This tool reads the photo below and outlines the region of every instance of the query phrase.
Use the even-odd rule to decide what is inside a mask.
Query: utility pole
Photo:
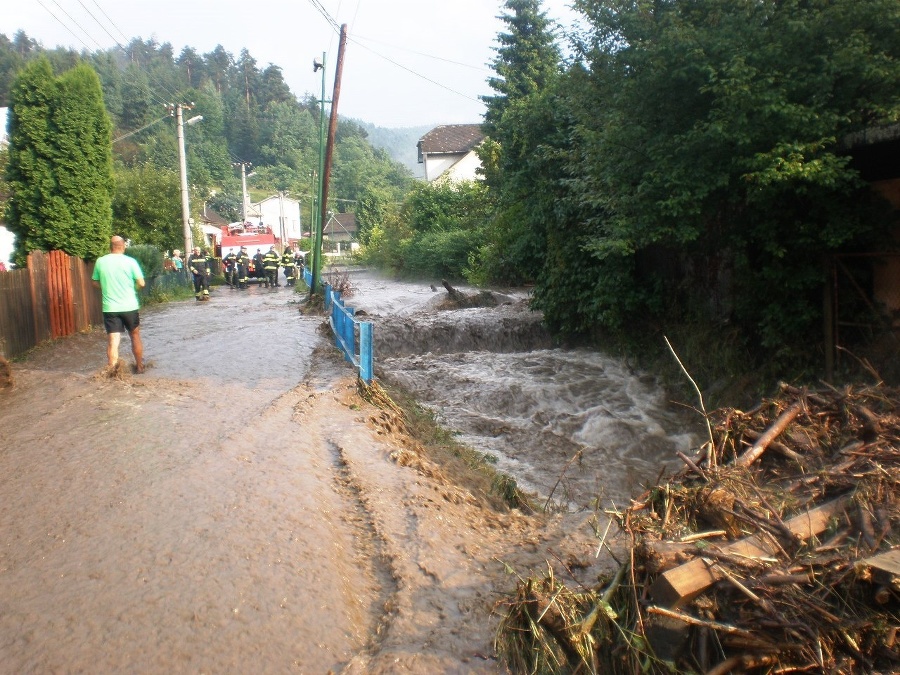
[[[192,236],[187,175],[186,157],[184,137],[184,128],[183,109],[193,109],[194,103],[188,104],[171,104],[167,107],[170,113],[174,110],[176,121],[176,130],[178,145],[182,209],[183,231],[186,258],[193,248],[193,240]],[[202,120],[202,116],[196,116],[187,121],[187,125]]]
[[[322,98],[320,116],[320,164],[319,187],[319,210],[316,228],[315,248],[312,267],[313,281],[310,290],[310,296],[313,294],[321,268],[321,254],[323,231],[326,216],[331,159],[337,124],[337,114],[345,49],[347,40],[347,25],[343,24],[341,28],[333,93],[327,146],[324,139],[325,131],[324,115],[325,97],[325,78],[324,68],[325,56],[324,52],[321,65],[314,61],[314,73],[320,66],[323,70],[322,85]]]
[[[242,185],[242,219],[243,217],[242,225],[247,223],[248,215],[248,203],[247,184],[246,180],[247,176],[246,172],[246,168],[253,165],[249,162],[234,162],[232,165],[236,167],[240,165]]]
[[[282,190],[278,192],[279,202],[279,227],[280,239],[283,249],[287,244],[287,230],[285,222],[284,201],[285,194]]]
[[[323,51],[321,62],[314,60],[313,64],[314,72],[322,69],[322,88],[320,104],[320,121],[318,179],[317,190],[319,204],[322,204],[325,143],[325,59],[326,55]],[[310,298],[316,293],[321,267],[322,225],[321,212],[317,210],[317,214],[312,231],[312,246],[310,254],[312,258],[311,265],[311,274],[312,278],[309,291]]]

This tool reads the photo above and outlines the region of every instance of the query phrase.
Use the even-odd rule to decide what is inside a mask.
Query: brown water
[[[302,407],[337,379],[325,369],[319,385],[308,375],[319,319],[303,319],[288,303],[288,295],[262,294],[254,291],[216,298],[210,303],[180,303],[143,313],[148,375],[119,381],[98,377],[103,364],[103,334],[82,335],[39,350],[16,373],[17,387],[2,398],[0,472],[0,671],[5,672],[322,672],[342,666],[367,645],[381,614],[376,607],[390,587],[390,575],[370,553],[375,538],[360,505],[337,480],[342,471],[335,448],[326,441],[338,419],[318,416],[304,424]]]
[[[594,351],[553,348],[553,341],[542,326],[540,315],[527,310],[527,295],[520,291],[497,291],[501,306],[447,310],[441,306],[447,294],[437,285],[391,282],[365,274],[353,276],[356,293],[348,302],[367,313],[374,323],[377,374],[410,390],[419,402],[432,408],[445,425],[457,432],[459,440],[493,457],[499,469],[515,477],[521,487],[566,509],[585,509],[598,501],[603,507],[620,506],[658,476],[662,468],[678,466],[677,451],[689,452],[698,444],[701,416],[684,414],[688,407],[671,403],[652,376],[632,370],[625,361]]]
[[[323,317],[302,315],[301,297],[282,289],[215,290],[209,303],[175,303],[141,313],[148,371],[144,376],[103,377],[105,335],[86,333],[38,348],[24,362],[13,364],[16,386],[0,393],[0,673],[282,673],[436,673],[504,672],[492,653],[495,601],[516,582],[506,569],[544,571],[548,559],[564,560],[590,584],[604,564],[585,514],[558,515],[548,519],[494,512],[423,459],[388,416],[358,399],[347,363],[334,356],[322,329]],[[627,435],[666,438],[669,421],[652,386],[609,363],[543,348],[539,327],[509,308],[488,314],[436,314],[430,287],[359,279],[359,293],[348,302],[368,306],[383,341],[376,359],[384,373],[406,383],[475,443],[481,443],[537,492],[557,478],[561,464],[540,459],[548,438],[570,425],[557,457],[562,458],[589,435],[604,406],[627,427]],[[608,481],[635,480],[658,465],[644,453],[633,463],[608,439]],[[464,349],[466,333],[499,347],[504,340],[535,348],[530,356]],[[596,400],[601,371],[608,372],[609,402],[584,410],[580,401]],[[587,483],[567,485],[567,496],[584,495],[605,478],[590,472]],[[525,444],[534,423],[550,429],[539,443]],[[399,327],[417,325],[425,353]],[[566,360],[583,376],[564,387]],[[661,440],[633,447],[656,447],[661,458],[671,449]],[[528,374],[518,394],[508,376]],[[391,339],[406,346],[389,355]]]

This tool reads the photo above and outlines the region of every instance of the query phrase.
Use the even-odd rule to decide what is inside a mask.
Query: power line
[[[107,20],[118,32],[126,42],[129,39],[124,33],[99,5],[96,0],[92,0],[94,4],[97,8],[104,16]]]
[[[78,0],[78,2],[101,29],[115,42],[118,44],[118,40],[100,23],[94,15],[84,4],[81,0]]]
[[[319,0],[308,0],[315,10],[322,15],[329,24],[336,30],[340,30],[339,24],[337,22],[329,13]]]
[[[37,0],[41,7],[46,11],[70,33],[77,40],[82,44],[87,51],[90,51],[91,48],[85,43],[83,39],[79,36],[61,19],[48,8],[41,0]],[[77,22],[75,25],[77,26]]]
[[[354,35],[354,41],[361,40],[379,44],[396,49],[408,52],[416,55],[475,70],[486,72],[493,72],[490,68],[464,63],[427,53],[414,50],[378,40],[373,38],[369,38],[364,36]]]
[[[413,70],[374,50],[351,37],[351,41],[373,54],[397,67],[413,75],[431,83],[439,87],[457,95],[472,101],[481,102],[479,98],[474,98],[468,95],[453,89],[439,82]]]
[[[122,140],[138,133],[154,125],[163,120],[168,119],[172,115],[165,115],[149,123],[138,129],[125,134],[117,138],[112,141],[114,143]]]

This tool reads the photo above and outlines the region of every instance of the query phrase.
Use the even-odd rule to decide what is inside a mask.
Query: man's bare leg
[[[129,334],[131,340],[132,350],[135,360],[135,371],[138,373],[144,373],[143,354],[143,347],[139,327],[137,327]]]
[[[108,333],[108,344],[107,348],[108,364],[109,368],[114,368],[118,361],[119,346],[121,337],[121,334],[117,332]]]

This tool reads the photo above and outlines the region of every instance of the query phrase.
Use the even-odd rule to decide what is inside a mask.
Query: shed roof
[[[460,124],[458,125],[444,125],[436,127],[427,133],[419,140],[418,145],[420,157],[424,154],[455,154],[466,153],[481,143],[485,137],[480,124]]]

